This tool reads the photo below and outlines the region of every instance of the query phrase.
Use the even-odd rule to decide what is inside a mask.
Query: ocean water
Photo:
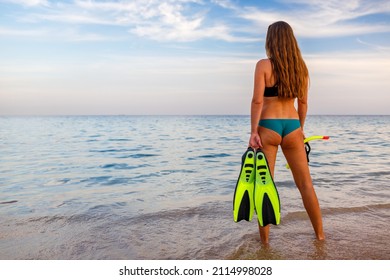
[[[390,116],[307,116],[305,135],[330,135],[329,141],[313,141],[311,145],[310,169],[323,213],[324,227],[327,239],[324,243],[316,241],[312,228],[281,151],[278,156],[274,178],[281,200],[281,225],[271,227],[270,244],[267,248],[260,244],[256,219],[234,223],[232,215],[232,199],[243,153],[246,148],[249,135],[249,116],[65,116],[61,117],[0,117],[0,259],[321,259],[390,259]]]

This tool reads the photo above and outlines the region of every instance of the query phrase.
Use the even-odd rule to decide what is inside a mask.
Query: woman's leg
[[[275,164],[278,148],[278,146],[282,139],[280,135],[274,131],[263,127],[259,127],[259,133],[263,146],[262,150],[266,157],[272,177],[274,178],[274,174]],[[259,223],[259,230],[261,242],[266,246],[269,242],[269,237],[270,225],[262,227]]]
[[[303,134],[301,129],[297,129],[284,137],[281,144],[282,150],[286,158],[292,172],[294,179],[296,185],[300,191],[304,206],[309,216],[317,238],[319,240],[325,239],[323,228],[321,212],[319,204],[313,185],[310,173],[303,142]]]

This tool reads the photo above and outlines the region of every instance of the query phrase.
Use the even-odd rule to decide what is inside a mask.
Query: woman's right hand
[[[251,147],[255,149],[258,149],[263,147],[261,141],[261,139],[258,133],[257,132],[255,133],[251,133],[251,135],[249,141],[249,147]]]

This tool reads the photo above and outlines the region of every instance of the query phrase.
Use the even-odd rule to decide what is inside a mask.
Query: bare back
[[[298,119],[299,117],[296,109],[294,105],[295,99],[282,98],[274,97],[266,97],[263,101],[263,106],[262,110],[261,119]],[[259,70],[263,73],[264,77],[264,87],[272,87],[275,85],[276,79],[273,74],[271,61],[268,59],[260,60],[261,66]]]

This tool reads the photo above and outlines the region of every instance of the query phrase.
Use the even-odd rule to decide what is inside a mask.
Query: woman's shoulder
[[[270,59],[266,58],[267,59],[260,59],[257,63],[256,65],[257,67],[266,68],[272,69],[272,65]]]
[[[257,62],[256,67],[257,70],[262,72],[271,73],[272,71],[272,66],[271,61],[267,58],[265,59],[261,59]]]

